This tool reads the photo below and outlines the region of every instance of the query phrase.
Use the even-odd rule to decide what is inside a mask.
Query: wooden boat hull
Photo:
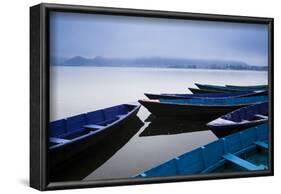
[[[136,116],[136,115],[140,108],[140,105],[127,105],[130,106],[134,106],[134,108],[125,116],[121,118],[116,119],[115,121],[105,126],[101,129],[93,130],[84,128],[87,133],[72,139],[66,143],[64,144],[59,144],[54,146],[50,145],[49,151],[50,155],[50,162],[51,166],[57,166],[61,164],[65,161],[86,150],[90,147],[93,146],[103,140],[108,136],[115,132],[116,130],[124,124],[130,119]],[[51,137],[50,140],[51,142]]]
[[[232,94],[244,92],[246,91],[229,91],[221,90],[207,89],[203,89],[191,88],[187,88],[194,94],[206,94],[210,93],[221,94]],[[249,93],[253,92],[252,95],[252,96],[256,96],[262,94],[268,94],[268,90],[264,90],[260,91],[248,91]]]
[[[194,94],[198,94],[213,93],[234,93],[232,92],[218,91],[217,90],[205,89],[190,88],[187,88]]]
[[[265,154],[266,159],[265,162],[259,162],[262,160],[252,161],[243,156],[253,153],[255,153],[257,158],[264,157],[262,153],[263,151],[267,152],[268,148],[268,124],[263,124],[228,136],[217,140],[204,146],[181,155],[135,176],[134,177],[138,178],[155,177],[189,175],[216,172],[223,167],[229,164],[231,164],[237,167],[233,172],[237,172],[237,168],[244,171],[255,171],[266,170],[268,167],[268,154]]]
[[[135,116],[130,119],[123,125],[116,128],[114,132],[110,135],[106,135],[106,141],[101,141],[88,149],[71,158],[71,160],[65,160],[61,166],[53,166],[50,169],[50,182],[67,181],[75,181],[84,179],[85,177],[89,175],[89,172],[93,172],[101,166],[105,162],[109,159],[129,141],[144,125],[144,124],[140,118]],[[83,167],[83,170],[80,169]]]
[[[260,103],[269,101],[267,96],[256,96],[254,97],[233,98],[223,99],[176,99],[145,100],[139,100],[139,103],[143,105],[146,108],[153,114],[157,116],[173,117],[177,117],[182,116],[191,119],[195,118],[197,119],[204,118],[208,118],[213,119],[222,115],[240,108],[254,104]]]
[[[241,108],[248,105],[225,106],[205,106],[191,105],[187,105],[171,103],[164,103],[160,102],[143,100],[139,100],[139,102],[153,114],[159,117],[184,117],[190,119],[197,119],[206,118],[213,119],[223,114],[225,114],[239,108]]]
[[[211,98],[218,99],[231,98],[235,98],[252,96],[267,95],[268,92],[266,91],[262,91],[264,92],[251,92],[233,93],[206,93],[188,94],[155,94],[145,93],[144,95],[148,97],[148,98],[152,100],[159,99],[200,99]]]
[[[252,86],[254,85],[250,86],[243,86],[229,85],[225,85],[227,88],[243,90],[243,89],[247,89],[249,88],[255,90],[266,90],[268,89],[268,85],[258,85]]]
[[[264,89],[249,87],[229,86],[231,87],[213,85],[203,84],[195,83],[196,86],[200,89],[207,90],[211,90],[219,92],[231,93],[240,92],[250,92],[264,90]]]
[[[245,129],[254,126],[269,122],[268,121],[268,102],[263,102],[265,103],[261,103],[250,106],[244,107],[240,109],[234,111],[220,117],[208,123],[207,122],[207,126],[213,130],[234,130],[232,129],[238,130]]]
[[[172,95],[167,94],[169,95],[155,94],[145,93],[144,95],[148,98],[153,100],[154,99],[185,99],[188,97],[184,96],[182,96],[171,94]]]

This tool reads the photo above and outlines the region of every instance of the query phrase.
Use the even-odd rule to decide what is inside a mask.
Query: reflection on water
[[[207,121],[208,123],[210,119],[190,120],[179,118],[156,118],[151,115],[144,121],[150,121],[150,122],[146,128],[140,135],[140,137],[145,136],[166,135],[186,133],[198,131],[210,130],[206,125]]]
[[[186,93],[188,87],[193,87],[195,82],[216,84],[249,85],[258,85],[267,83],[267,72],[202,70],[135,68],[109,68],[87,67],[52,67],[50,78],[50,116],[51,120],[56,120],[74,115],[124,103],[134,102],[140,99],[145,98],[143,94],[146,92],[155,93]],[[84,153],[63,165],[64,167],[60,169],[52,169],[51,175],[51,181],[81,180],[89,180],[123,178],[128,178],[140,173],[182,154],[209,143],[217,139],[217,136],[205,126],[208,121],[200,118],[196,121],[160,119],[153,116],[142,106],[136,117],[128,122],[125,127],[121,128],[115,133]]]
[[[176,121],[182,128],[181,133],[178,129],[177,133],[166,135],[168,134],[163,134],[148,136],[140,135],[143,133],[154,133],[155,128],[151,128],[155,120],[158,122],[158,119],[152,120],[147,122],[147,118],[150,114],[146,109],[142,107],[138,115],[144,122],[144,126],[131,138],[129,142],[125,145],[114,155],[96,170],[87,176],[84,180],[93,180],[115,178],[128,178],[140,173],[184,153],[204,145],[217,139],[217,137],[209,130],[188,130],[190,126],[190,123],[183,120],[178,120]],[[167,130],[167,125],[171,126],[175,124],[174,120],[168,120],[161,124],[161,122],[157,123],[159,129]],[[158,130],[159,134],[164,132],[160,130]],[[200,126],[204,126],[202,122]]]
[[[63,166],[58,169],[52,169],[51,176],[51,181],[62,181],[81,180],[91,172],[95,170],[113,155],[132,138],[133,135],[138,132],[138,130],[145,124],[136,116],[129,120],[126,124],[126,126],[121,126],[117,128],[110,136],[108,136],[106,140],[100,142],[94,146],[88,149],[72,160],[64,163]]]

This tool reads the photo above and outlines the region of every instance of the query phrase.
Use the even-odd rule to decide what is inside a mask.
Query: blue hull
[[[242,92],[250,92],[263,90],[267,90],[266,88],[262,89],[260,89],[262,88],[257,86],[249,87],[233,86],[219,86],[215,85],[201,84],[195,83],[195,84],[199,89],[206,90],[211,90],[219,92],[231,93]]]
[[[89,147],[97,143],[103,139],[108,135],[113,132],[116,128],[125,122],[129,119],[136,115],[141,105],[134,105],[124,104],[116,106],[83,114],[78,115],[63,119],[51,122],[49,125],[49,148],[51,160],[52,165],[56,165],[69,158],[85,150]]]
[[[175,99],[177,100],[169,99],[160,99],[159,101],[163,103],[172,103],[184,105],[190,105],[209,106],[229,106],[254,104],[268,101],[268,97],[266,96],[255,96],[253,97],[248,97],[234,98],[214,99]]]
[[[268,90],[268,85],[259,85],[247,86],[243,86],[229,85],[224,85],[228,88],[234,89],[238,89],[241,90],[251,88],[249,89],[258,90]]]
[[[192,94],[171,94],[173,93],[167,94],[155,94],[145,93],[144,95],[153,100],[154,99],[201,99],[212,98],[217,99],[234,98],[245,97],[256,96],[267,95],[267,92],[265,91],[263,92],[249,92],[231,93],[210,93]]]
[[[218,117],[234,110],[240,108],[254,104],[265,102],[269,101],[268,100],[267,96],[259,96],[255,97],[234,98],[226,99],[189,99],[185,100],[179,99],[174,100],[174,99],[147,100],[139,100],[139,102],[153,114],[157,116],[166,117],[184,117],[188,119],[192,119],[209,118],[209,122],[210,121]]]
[[[251,106],[244,107],[240,109],[234,111],[218,118],[212,121],[207,124],[208,127],[214,130],[223,130],[242,129],[247,128],[253,126],[254,126],[268,122],[268,106],[269,106],[267,102],[263,102],[265,103],[256,104]]]
[[[204,173],[210,173],[215,172],[219,169],[228,164],[231,164],[244,171],[253,171],[264,170],[268,168],[267,164],[254,163],[246,158],[243,157],[244,154],[255,152],[257,153],[255,157],[259,157],[258,149],[268,150],[268,124],[263,124],[228,136],[220,139],[204,146],[196,149],[177,157],[170,160],[162,164],[144,172],[137,175],[134,177],[156,177],[169,176],[188,175]]]
[[[203,89],[191,88],[187,88],[189,89],[191,93],[196,94],[202,94],[215,93],[219,93],[217,94],[223,93],[221,94],[228,93],[230,94],[235,93],[239,93],[237,92],[230,92],[220,91],[209,89]]]

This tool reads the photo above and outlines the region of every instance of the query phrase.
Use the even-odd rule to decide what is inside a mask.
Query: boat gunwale
[[[261,120],[256,120],[249,122],[245,122],[229,123],[226,125],[210,125],[209,123],[213,122],[212,121],[206,124],[208,127],[220,130],[225,130],[221,128],[226,127],[232,127],[230,128],[239,127],[244,127],[253,125],[257,125],[262,124],[268,121],[268,119],[259,119]],[[219,128],[214,128],[217,127]]]
[[[132,104],[120,104],[122,105],[126,105],[135,106],[132,110],[127,113],[126,116],[122,117],[118,117],[118,119],[100,129],[93,131],[90,130],[90,132],[86,134],[79,136],[64,143],[60,143],[56,145],[49,147],[50,152],[51,151],[53,150],[62,148],[70,144],[76,143],[83,140],[83,139],[88,138],[105,130],[121,122],[126,119],[130,116],[137,112],[140,108],[141,106],[139,103],[138,105]],[[100,110],[95,110],[98,111]],[[61,139],[63,139],[62,137]]]
[[[207,173],[211,173],[216,169],[224,165],[227,161],[226,159],[222,157],[220,160],[198,173],[199,174]],[[189,152],[183,154],[175,157],[169,160],[159,164],[158,165],[151,168],[145,171],[134,176],[132,177],[139,177],[137,176],[146,177],[145,172],[146,174],[146,172],[154,169],[164,164],[173,160],[179,160],[179,156],[180,157],[190,152],[201,149],[204,149],[204,146],[200,146],[200,147],[194,149],[189,151]],[[253,144],[250,145],[236,152],[230,154],[232,154],[236,156],[240,156],[247,153],[259,148],[259,146],[253,143]],[[208,143],[210,144],[215,142],[219,140],[217,140],[213,142]],[[166,176],[164,177],[168,177],[170,176]],[[207,143],[205,146],[208,145]],[[236,166],[239,167],[241,166]],[[145,176],[143,176],[144,174]],[[159,177],[161,177],[160,175]]]
[[[165,104],[177,106],[181,106],[196,107],[218,107],[216,108],[223,107],[236,107],[236,106],[238,107],[250,105],[253,105],[261,103],[268,102],[268,100],[262,101],[251,103],[240,104],[230,105],[221,105],[213,104],[215,105],[205,104],[184,104],[169,102],[160,102],[159,100],[155,101],[157,100],[149,100],[143,99],[145,100],[140,100],[138,101],[142,104],[141,102],[146,102],[151,104],[155,103],[162,104],[166,105]]]
[[[151,99],[147,96],[151,95],[155,96],[159,96],[159,98],[158,99],[161,99],[160,96],[171,97],[171,98],[180,99],[215,99],[221,99],[221,100],[233,98],[250,97],[254,96],[255,95],[259,96],[260,93],[261,97],[265,91],[259,91],[255,92],[249,92],[244,94],[231,96],[221,97],[207,97],[201,96],[191,97],[193,96],[188,97],[180,96],[181,95],[186,95],[184,94],[162,94],[144,93],[145,97],[146,96],[151,100],[157,100],[157,99]],[[213,94],[211,93],[204,93],[207,94]],[[227,94],[232,94],[230,93],[224,93]],[[217,93],[215,94],[219,94],[221,93]],[[192,95],[191,93],[190,95]]]
[[[267,89],[268,87],[268,85],[264,84],[266,85],[259,85],[245,86],[231,85],[226,84],[225,87],[234,88],[246,88],[257,89],[255,88],[259,89],[262,88]]]
[[[266,90],[268,89],[252,88],[247,87],[243,88],[238,89],[240,88],[238,87],[228,86],[224,85],[224,86],[217,85],[203,84],[195,83],[196,86],[200,89],[212,90],[217,91],[228,92],[232,92],[236,93],[237,92],[250,91],[248,92],[253,91],[259,91]]]

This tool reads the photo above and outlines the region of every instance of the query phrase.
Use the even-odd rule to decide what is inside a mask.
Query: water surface
[[[51,121],[83,113],[124,103],[135,102],[139,99],[145,99],[144,93],[189,93],[188,87],[194,87],[195,82],[201,83],[222,85],[226,84],[237,85],[256,85],[267,84],[267,72],[247,71],[201,70],[182,69],[140,68],[117,68],[95,67],[51,67],[50,100],[50,117]],[[86,180],[124,178],[131,177],[137,174],[160,164],[172,158],[213,141],[217,139],[216,135],[205,126],[206,120],[191,121],[187,118],[186,120],[165,120],[154,117],[142,106],[137,116],[125,126],[121,127],[115,135],[106,139],[97,146],[88,151],[67,164],[65,164],[65,168],[60,171],[55,173],[53,178],[56,180]]]

